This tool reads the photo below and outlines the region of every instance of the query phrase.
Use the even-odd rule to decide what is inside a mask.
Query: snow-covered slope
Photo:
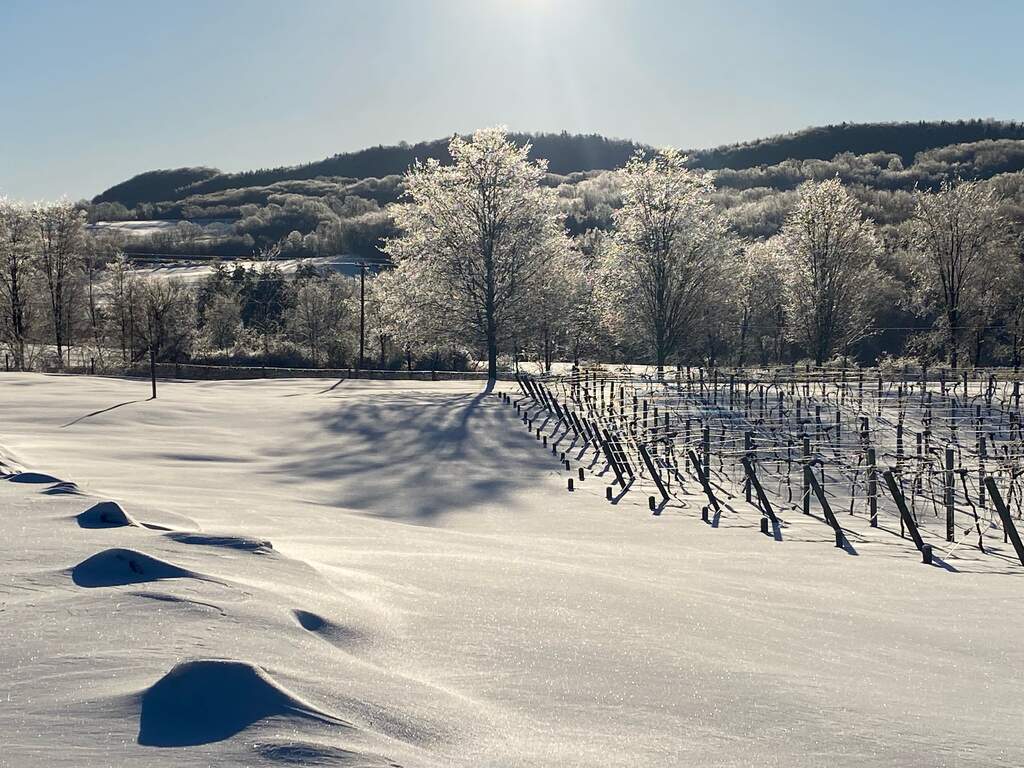
[[[115,379],[8,374],[0,377],[0,459],[39,482],[0,482],[0,687],[0,765],[90,765],[725,766],[1018,766],[1024,763],[1024,708],[1021,697],[1024,568],[961,549],[945,568],[924,566],[910,544],[883,530],[852,537],[852,552],[833,548],[827,527],[793,517],[781,543],[758,534],[756,513],[727,516],[717,529],[700,522],[698,501],[651,516],[644,495],[608,505],[602,478],[591,474],[569,494],[564,469],[523,427],[510,408],[472,383],[275,381],[162,383],[159,400],[147,401],[148,383]]]

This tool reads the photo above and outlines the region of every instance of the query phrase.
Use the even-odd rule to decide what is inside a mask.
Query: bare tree
[[[285,279],[275,261],[281,256],[281,243],[276,243],[271,246],[261,249],[257,255],[257,264],[254,268],[255,281],[249,299],[255,309],[252,322],[261,338],[264,363],[269,356],[271,339],[280,331],[282,313],[285,309]]]
[[[64,351],[72,333],[72,312],[74,293],[74,281],[78,278],[81,264],[85,214],[68,201],[33,206],[32,213],[38,233],[39,267],[45,278],[49,294],[53,337],[60,365],[64,364]]]
[[[137,292],[140,305],[137,338],[143,349],[150,351],[155,360],[170,357],[176,359],[188,354],[195,331],[196,320],[194,292],[184,283],[175,279],[150,279],[141,283]]]
[[[123,257],[124,237],[115,231],[100,233],[85,237],[81,263],[85,287],[86,312],[91,340],[96,355],[101,361],[105,355],[105,343],[107,332],[107,308],[104,301],[104,283],[109,275],[108,268],[115,264],[119,257]]]
[[[934,306],[940,314],[939,329],[943,333],[950,364],[956,368],[966,326],[964,314],[978,307],[982,285],[989,270],[1003,269],[1014,256],[1007,237],[1007,223],[1000,214],[1000,198],[991,185],[981,182],[958,182],[943,182],[937,193],[919,190],[916,194],[916,208],[911,223],[912,242],[919,259],[919,278],[926,305]]]
[[[804,344],[819,366],[839,348],[845,347],[863,337],[870,323],[869,294],[872,284],[879,277],[874,262],[878,251],[873,222],[863,217],[858,203],[847,191],[837,177],[821,182],[808,182],[800,186],[797,206],[787,217],[779,237],[787,305],[792,322],[791,329],[797,341]]]
[[[209,299],[206,305],[204,315],[203,331],[206,339],[213,348],[220,349],[226,349],[235,345],[241,336],[243,328],[242,321],[242,309],[238,294],[234,292],[228,293],[216,293]]]
[[[26,341],[30,303],[29,289],[31,276],[31,262],[37,236],[31,211],[20,203],[0,197],[0,294],[6,319],[0,326],[5,330],[4,341],[11,350],[16,368],[23,371],[26,361]]]
[[[131,262],[123,253],[119,253],[108,265],[105,302],[110,306],[115,319],[118,341],[122,355],[122,360],[126,365],[135,349],[134,340],[136,297],[138,283]]]
[[[350,305],[353,294],[351,282],[335,274],[325,278],[311,278],[303,281],[296,291],[294,304],[286,316],[286,324],[289,334],[308,349],[313,363],[318,366],[329,360],[332,351],[338,349],[350,328],[353,316]]]

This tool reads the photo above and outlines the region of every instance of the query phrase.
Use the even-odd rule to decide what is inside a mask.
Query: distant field
[[[180,261],[136,268],[134,274],[145,279],[161,279],[174,278],[189,282],[199,281],[210,275],[213,271],[212,260],[208,259],[201,261],[184,259]],[[323,271],[331,271],[347,275],[358,275],[359,269],[352,257],[340,256],[338,257],[320,257],[304,259],[282,259],[271,262],[287,277],[292,277],[301,264],[312,265]],[[223,262],[229,270],[239,265],[248,268],[254,267],[261,263],[254,260],[232,260]]]
[[[95,232],[116,232],[137,237],[149,236],[162,232],[173,232],[182,222],[178,220],[142,220],[137,221],[99,222],[88,226]],[[211,238],[223,236],[231,233],[234,221],[225,219],[196,219],[188,222],[202,227],[206,235]]]

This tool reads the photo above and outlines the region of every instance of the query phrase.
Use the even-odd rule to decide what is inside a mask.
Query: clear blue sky
[[[516,130],[590,132],[686,148],[744,140],[830,122],[977,117],[1024,119],[1024,68],[1021,57],[1024,2],[876,1],[564,0],[303,0],[107,1],[0,0],[0,47],[3,70],[0,98],[0,193],[23,198],[90,196],[140,171],[194,164],[236,170],[299,163],[370,145],[435,138],[498,123]]]

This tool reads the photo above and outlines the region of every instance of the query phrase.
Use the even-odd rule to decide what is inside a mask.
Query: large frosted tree
[[[448,146],[453,163],[445,166],[435,160],[415,164],[405,175],[405,201],[391,209],[401,236],[387,240],[385,250],[400,264],[399,269],[409,269],[421,283],[419,295],[427,311],[457,340],[485,347],[489,377],[496,378],[498,351],[530,313],[532,299],[550,261],[567,243],[554,189],[540,186],[546,171],[546,161],[529,160],[530,145],[516,146],[500,128],[477,131],[468,141],[455,136]]]
[[[870,321],[870,290],[878,275],[875,264],[878,247],[872,222],[864,217],[859,205],[836,177],[822,182],[808,182],[800,186],[797,206],[787,217],[778,239],[787,306],[795,341],[804,346],[817,363],[821,364],[833,354],[864,335]]]
[[[1009,246],[1006,222],[1000,214],[1000,199],[994,189],[986,182],[943,182],[938,192],[920,191],[916,192],[916,208],[910,225],[913,246],[918,258],[918,274],[925,305],[934,309],[940,315],[938,323],[951,365],[957,367],[968,314],[987,301],[984,283],[1011,268],[1016,257]]]
[[[621,171],[623,205],[614,215],[616,228],[613,245],[603,257],[601,286],[606,315],[613,327],[618,326],[619,336],[637,336],[660,369],[686,346],[695,343],[700,318],[714,298],[713,290],[733,253],[735,243],[725,219],[716,209],[712,200],[713,182],[712,176],[687,169],[684,156],[674,149],[665,149],[648,159],[642,152],[635,155]]]

